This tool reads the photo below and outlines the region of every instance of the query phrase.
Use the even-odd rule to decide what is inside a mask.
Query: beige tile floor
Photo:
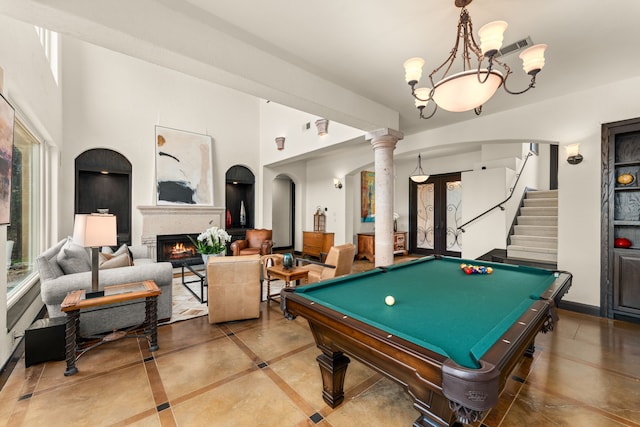
[[[284,320],[277,303],[262,303],[260,319],[211,325],[206,316],[162,326],[159,330],[159,350],[151,356],[143,340],[125,339],[104,345],[87,353],[78,362],[79,374],[64,378],[65,362],[50,362],[25,368],[21,359],[0,393],[0,426],[257,426],[292,427],[317,425],[326,427],[381,426],[410,426],[417,417],[410,398],[401,387],[352,359],[346,378],[344,403],[335,409],[328,407],[321,398],[321,378],[315,357],[319,354],[306,322],[299,318],[293,321]],[[560,321],[553,333],[538,336],[534,359],[526,358],[515,368],[498,404],[478,426],[640,426],[640,326],[560,310]]]

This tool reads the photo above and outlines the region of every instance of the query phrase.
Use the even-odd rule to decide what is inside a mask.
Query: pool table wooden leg
[[[328,349],[316,358],[320,367],[323,384],[323,400],[332,408],[334,408],[343,402],[344,396],[343,387],[347,369],[350,359],[341,352],[330,352]]]

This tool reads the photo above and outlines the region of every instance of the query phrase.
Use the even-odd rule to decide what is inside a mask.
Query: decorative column
[[[394,233],[393,229],[394,173],[393,152],[398,141],[403,139],[403,133],[389,128],[384,128],[369,133],[365,136],[365,140],[370,140],[374,151],[375,189],[375,267],[393,265],[393,249]]]

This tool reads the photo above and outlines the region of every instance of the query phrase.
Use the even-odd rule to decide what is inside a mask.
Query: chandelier
[[[482,105],[492,97],[501,85],[507,92],[514,95],[522,94],[535,86],[536,75],[543,67],[545,62],[544,53],[547,45],[543,44],[532,46],[520,53],[525,73],[532,77],[527,89],[517,92],[510,91],[506,85],[507,79],[512,72],[509,66],[495,58],[502,45],[503,34],[508,24],[503,21],[496,21],[486,24],[479,31],[480,47],[473,36],[473,28],[470,16],[465,7],[473,0],[455,0],[455,5],[462,9],[457,27],[457,38],[448,58],[429,75],[431,88],[425,87],[415,88],[421,78],[424,60],[420,58],[409,58],[404,64],[406,81],[409,85],[421,118],[426,119],[433,117],[439,107],[452,112],[461,112],[473,109],[478,116],[481,112]],[[462,45],[461,61],[463,71],[449,75],[457,56],[461,41]],[[434,101],[434,110],[426,116],[424,110],[429,101]],[[477,67],[471,68],[471,55],[476,57],[478,63]],[[484,59],[488,60],[486,68],[482,68]],[[501,67],[503,72],[493,68],[497,66]]]

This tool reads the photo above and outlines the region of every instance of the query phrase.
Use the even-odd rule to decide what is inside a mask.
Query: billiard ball
[[[391,306],[395,304],[395,298],[393,296],[389,295],[385,297],[385,304],[389,306]]]
[[[489,267],[486,268],[486,273],[488,274],[492,274],[493,270],[493,268]]]
[[[464,270],[464,272],[467,274],[472,274],[473,270],[472,268],[468,266],[468,268],[467,266]]]

